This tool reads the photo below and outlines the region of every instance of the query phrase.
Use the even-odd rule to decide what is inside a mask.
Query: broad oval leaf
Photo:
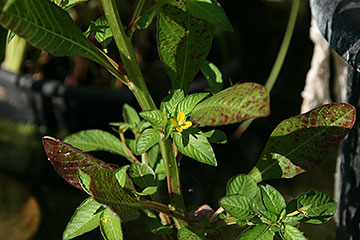
[[[238,194],[242,194],[247,196],[251,198],[253,198],[256,196],[258,189],[257,185],[253,178],[245,174],[240,174],[238,175],[233,177],[228,181],[226,191],[226,195]]]
[[[306,113],[298,115],[283,121],[278,125],[272,133],[264,149],[259,161],[249,174],[258,182],[268,179],[281,178],[291,178],[299,174],[316,167],[324,160],[335,156],[338,145],[351,129],[354,123],[356,111],[353,106],[343,103],[332,103],[314,109]]]
[[[286,202],[283,196],[275,188],[270,185],[261,185],[260,187],[263,203],[266,209],[273,212],[274,213],[278,216],[280,216],[281,212],[286,208]]]
[[[204,21],[190,15],[185,6],[185,0],[169,0],[168,3],[160,8],[158,16],[158,50],[160,58],[166,71],[170,78],[173,89],[183,89],[186,93],[190,84],[200,69],[203,62],[206,58],[209,52],[214,34],[214,26]]]
[[[215,0],[187,0],[186,3],[187,8],[191,15],[198,18],[208,21],[208,22],[221,27],[228,31],[233,31],[232,25],[227,17],[225,12],[224,10],[219,3]]]
[[[102,213],[100,217],[100,227],[101,233],[105,240],[121,240],[123,239],[123,235],[122,230],[120,219],[107,209],[105,209]]]
[[[138,154],[142,154],[144,153],[160,141],[160,132],[154,129],[146,129],[140,134],[136,141],[136,153]]]
[[[315,224],[320,224],[324,223],[328,221],[332,218],[335,213],[337,205],[335,201],[325,194],[320,192],[311,191],[300,195],[297,199],[297,205],[298,209],[304,208],[303,213],[306,217],[304,223]]]
[[[135,125],[139,123],[140,121],[139,115],[138,114],[136,110],[128,104],[124,104],[123,106],[123,110],[122,115],[125,122],[131,125]]]
[[[169,95],[168,95],[162,100],[160,108],[161,108],[161,111],[166,112],[172,116],[175,114],[175,111],[178,103],[184,99],[185,97],[184,91],[180,89],[176,89],[170,91]]]
[[[194,226],[188,226],[180,228],[177,235],[179,240],[205,240],[205,230],[201,228]]]
[[[78,132],[66,137],[63,141],[67,143],[86,152],[93,151],[107,151],[113,153],[118,154],[125,157],[129,160],[133,160],[129,154],[126,149],[125,145],[118,138],[111,134],[102,130],[92,129],[94,130],[85,130]]]
[[[156,179],[154,171],[148,165],[138,162],[133,162],[130,167],[129,170],[129,175],[135,184],[144,189],[148,187],[152,187],[157,185],[155,181]]]
[[[251,198],[241,194],[236,194],[232,195],[227,195],[220,199],[219,204],[227,212],[234,217],[240,220],[248,220],[252,218],[256,215],[256,209],[254,200]]]
[[[86,174],[91,175],[98,171],[105,169],[110,171],[114,171],[118,168],[106,163],[72,146],[57,139],[47,136],[43,138],[43,146],[49,161],[51,162],[56,172],[63,178],[72,185],[77,188],[82,189],[78,176],[78,171],[79,169]]]
[[[271,226],[266,224],[257,224],[247,228],[240,236],[238,239],[239,240],[272,240],[274,239],[275,231],[274,233],[271,229]]]
[[[57,6],[49,0],[0,0],[0,24],[6,28],[11,30],[21,37],[27,39],[30,43],[39,48],[47,51],[56,56],[83,56],[101,64],[106,67],[110,65],[104,54],[100,51],[88,40],[87,40],[66,11]]]
[[[270,111],[270,105],[268,92],[262,85],[255,83],[241,83],[221,91],[197,105],[190,115],[192,121],[201,126],[215,126],[236,123],[248,119],[253,119],[269,115]]]
[[[283,230],[281,230],[283,236],[285,240],[307,240],[307,239],[299,229],[291,225],[285,224]]]
[[[174,132],[173,136],[174,142],[179,151],[185,155],[194,159],[202,163],[208,164],[213,166],[217,166],[217,162],[212,148],[207,138],[205,136],[190,130],[185,131],[182,133]]]
[[[98,226],[100,220],[100,216],[103,210],[100,210],[103,206],[95,201],[90,197],[81,203],[74,213],[66,227],[66,228],[63,234],[63,239],[65,240],[74,238],[92,230]]]

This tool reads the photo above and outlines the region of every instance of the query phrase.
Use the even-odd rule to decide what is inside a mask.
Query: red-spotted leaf
[[[211,97],[205,100],[196,106],[190,115],[192,122],[193,122],[202,126],[215,126],[236,123],[248,119],[253,119],[269,115],[270,111],[270,102],[268,92],[262,85],[255,83],[242,83],[231,87],[217,93]]]
[[[158,16],[158,50],[160,58],[166,71],[170,78],[173,89],[183,89],[186,93],[190,84],[201,67],[202,64],[209,52],[214,34],[214,26],[203,20],[193,17],[186,9],[185,4],[185,0],[170,0],[167,4],[161,7]]]
[[[356,113],[353,106],[343,103],[333,103],[316,108],[309,112],[285,120],[278,125],[272,133],[257,164],[249,174],[252,177],[258,182],[266,179],[283,178],[291,178],[299,174],[316,167],[324,160],[328,159],[336,155],[338,145],[351,129],[354,123]]]
[[[107,164],[92,156],[57,139],[47,136],[43,138],[43,143],[44,149],[49,160],[52,164],[57,173],[68,182],[75,187],[82,189],[79,181],[78,174],[79,169],[86,174],[90,175],[102,169],[106,169],[108,170],[115,171],[117,168],[112,165]]]

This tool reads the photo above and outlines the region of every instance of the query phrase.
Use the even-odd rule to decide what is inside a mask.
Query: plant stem
[[[157,109],[152,98],[145,83],[141,70],[136,58],[134,50],[132,45],[131,40],[126,34],[116,5],[117,0],[102,0],[102,4],[104,11],[115,41],[119,51],[120,57],[123,63],[129,77],[128,87],[132,91],[136,98],[139,104],[143,110],[148,110]]]
[[[159,143],[162,156],[164,163],[167,176],[167,183],[170,201],[173,206],[174,206],[176,210],[181,211],[182,216],[185,216],[185,206],[182,193],[180,181],[179,168],[175,155],[173,146],[170,138],[166,140],[162,138]],[[185,222],[180,221],[177,225],[178,229],[179,228],[185,225]]]
[[[128,86],[135,96],[143,111],[157,109],[146,85],[140,68],[135,56],[134,50],[132,46],[131,40],[125,33],[116,4],[116,0],[101,0],[106,17],[119,51],[120,56],[129,77]],[[181,218],[174,217],[174,221],[178,228],[187,224],[183,220],[185,217],[185,207],[180,182],[179,171],[174,152],[173,145],[171,139],[166,140],[162,139],[159,143],[161,152],[163,157],[167,176],[168,188],[171,203],[176,211],[180,212]]]
[[[300,0],[293,0],[290,14],[284,37],[276,59],[270,74],[266,82],[265,87],[270,93],[279,75],[281,69],[283,65],[290,43],[293,33],[295,26],[297,16],[300,3]],[[233,138],[239,138],[246,130],[251,124],[254,119],[249,119],[242,122],[238,128],[234,133]]]

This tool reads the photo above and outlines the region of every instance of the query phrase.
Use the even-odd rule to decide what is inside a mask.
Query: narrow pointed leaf
[[[0,0],[0,24],[6,28],[11,30],[21,37],[27,39],[30,43],[39,48],[47,51],[56,56],[82,56],[88,58],[105,66],[109,65],[109,63],[105,56],[88,40],[85,38],[80,30],[73,21],[67,12],[48,0]]]
[[[192,131],[186,131],[182,133],[176,132],[173,134],[174,142],[179,151],[185,155],[194,159],[202,163],[208,164],[213,166],[217,166],[217,162],[212,148],[206,137],[198,133],[192,133]]]
[[[185,4],[185,0],[170,0],[169,3],[161,7],[158,16],[158,51],[165,70],[170,78],[173,89],[183,89],[186,93],[190,84],[201,67],[201,65],[206,58],[209,52],[214,34],[214,26],[204,21],[193,17],[186,9]]]
[[[174,115],[178,103],[184,99],[185,97],[184,91],[180,89],[178,89],[170,91],[170,94],[163,99],[161,103],[161,111],[167,111],[170,115]]]
[[[122,230],[120,219],[107,209],[102,212],[100,219],[100,228],[102,235],[103,236],[105,240],[121,240],[123,239],[123,235]]]
[[[319,107],[308,112],[285,120],[278,125],[272,133],[264,149],[260,159],[249,175],[253,177],[258,182],[266,179],[283,178],[291,178],[299,174],[316,167],[324,160],[335,156],[338,145],[351,129],[354,123],[355,117],[355,109],[350,105],[343,103],[334,103]]]
[[[224,10],[219,3],[215,0],[189,0],[185,2],[191,15],[198,18],[208,21],[208,22],[221,27],[228,31],[233,31],[232,25],[227,17],[225,12]]]
[[[192,226],[187,226],[179,229],[178,234],[178,239],[181,240],[205,240],[205,233],[204,229],[198,227]]]
[[[177,108],[177,113],[182,112],[184,112],[185,115],[188,115],[194,109],[197,104],[209,95],[208,93],[196,93],[188,96],[184,99],[178,103]]]
[[[337,205],[335,201],[325,194],[320,192],[310,191],[299,196],[297,202],[297,206],[300,210],[300,208],[306,208],[303,210],[306,217],[304,223],[315,224],[321,224],[326,222],[332,218],[335,213]]]
[[[130,167],[130,165],[126,165],[122,167],[115,172],[115,176],[118,182],[122,188],[124,188],[126,183],[127,175],[127,171]]]
[[[240,220],[248,220],[252,218],[256,215],[255,211],[256,213],[255,203],[253,199],[247,196],[240,194],[236,194],[232,195],[229,195],[224,197],[220,199],[219,204],[227,212],[234,217]]]
[[[90,194],[90,176],[82,171],[81,169],[78,169],[78,176],[79,182],[81,186],[81,187],[86,193]]]
[[[275,234],[275,232],[271,231],[271,227],[270,225],[262,224],[257,224],[248,228],[242,233],[238,239],[239,240],[273,240],[273,238]]]
[[[260,188],[261,189],[261,193],[264,205],[267,210],[271,211],[280,217],[280,213],[286,208],[286,202],[283,196],[273,187],[269,185],[261,185]]]
[[[256,182],[249,176],[244,174],[240,174],[230,179],[227,184],[226,195],[238,194],[242,194],[252,198],[256,196],[258,189]]]
[[[270,111],[270,105],[268,92],[263,86],[256,83],[242,83],[244,84],[239,84],[221,91],[197,105],[190,115],[192,121],[201,126],[215,126],[236,123],[248,119],[253,119],[269,115]]]
[[[136,153],[139,154],[139,155],[144,153],[160,141],[160,132],[154,129],[150,128],[143,131],[139,136],[136,141]]]
[[[140,122],[140,119],[137,112],[134,108],[127,104],[124,104],[123,107],[123,112],[122,114],[125,122],[132,125],[137,124]]]
[[[118,154],[125,157],[130,160],[133,160],[129,154],[126,149],[124,144],[120,140],[120,139],[109,133],[102,130],[93,129],[95,130],[86,130],[75,133],[65,138],[64,141],[69,144],[86,152],[93,151],[107,151],[113,153]]]
[[[111,165],[107,164],[92,156],[72,146],[57,139],[50,137],[43,137],[43,143],[44,149],[49,160],[52,164],[57,173],[68,182],[75,187],[82,189],[79,181],[78,174],[79,169],[86,174],[90,175],[100,170],[105,169],[110,171],[114,171],[118,168]]]
[[[65,240],[74,238],[92,230],[98,226],[100,220],[100,216],[103,210],[99,211],[102,207],[102,205],[98,203],[91,198],[87,198],[84,202],[79,205],[74,214],[71,218],[63,234],[63,239]]]

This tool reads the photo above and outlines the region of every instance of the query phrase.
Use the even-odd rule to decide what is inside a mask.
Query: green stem
[[[283,65],[291,40],[295,26],[297,16],[300,3],[300,0],[293,0],[290,14],[284,37],[281,45],[276,59],[270,74],[266,82],[265,87],[270,93],[279,75],[281,69]],[[250,119],[241,123],[237,130],[236,130],[232,138],[237,138],[241,136],[246,130],[250,126],[254,119]]]
[[[133,12],[133,14],[130,21],[130,24],[133,24],[139,17],[142,11],[145,1],[146,0],[136,0],[135,7],[135,8]]]
[[[182,216],[185,216],[185,206],[182,193],[180,181],[179,167],[176,159],[172,142],[170,138],[166,140],[164,139],[165,138],[161,139],[159,144],[163,159],[167,176],[167,183],[170,201],[173,206],[174,206],[176,210],[181,211]],[[176,226],[179,228],[185,225],[185,222],[179,221]]]
[[[126,34],[116,5],[117,0],[102,0],[102,4],[104,11],[115,41],[119,51],[120,57],[122,61],[127,72],[129,78],[128,82],[128,86],[135,96],[139,104],[143,110],[148,110],[157,109],[145,83],[141,70],[136,58],[134,50],[132,45],[131,40]]]

